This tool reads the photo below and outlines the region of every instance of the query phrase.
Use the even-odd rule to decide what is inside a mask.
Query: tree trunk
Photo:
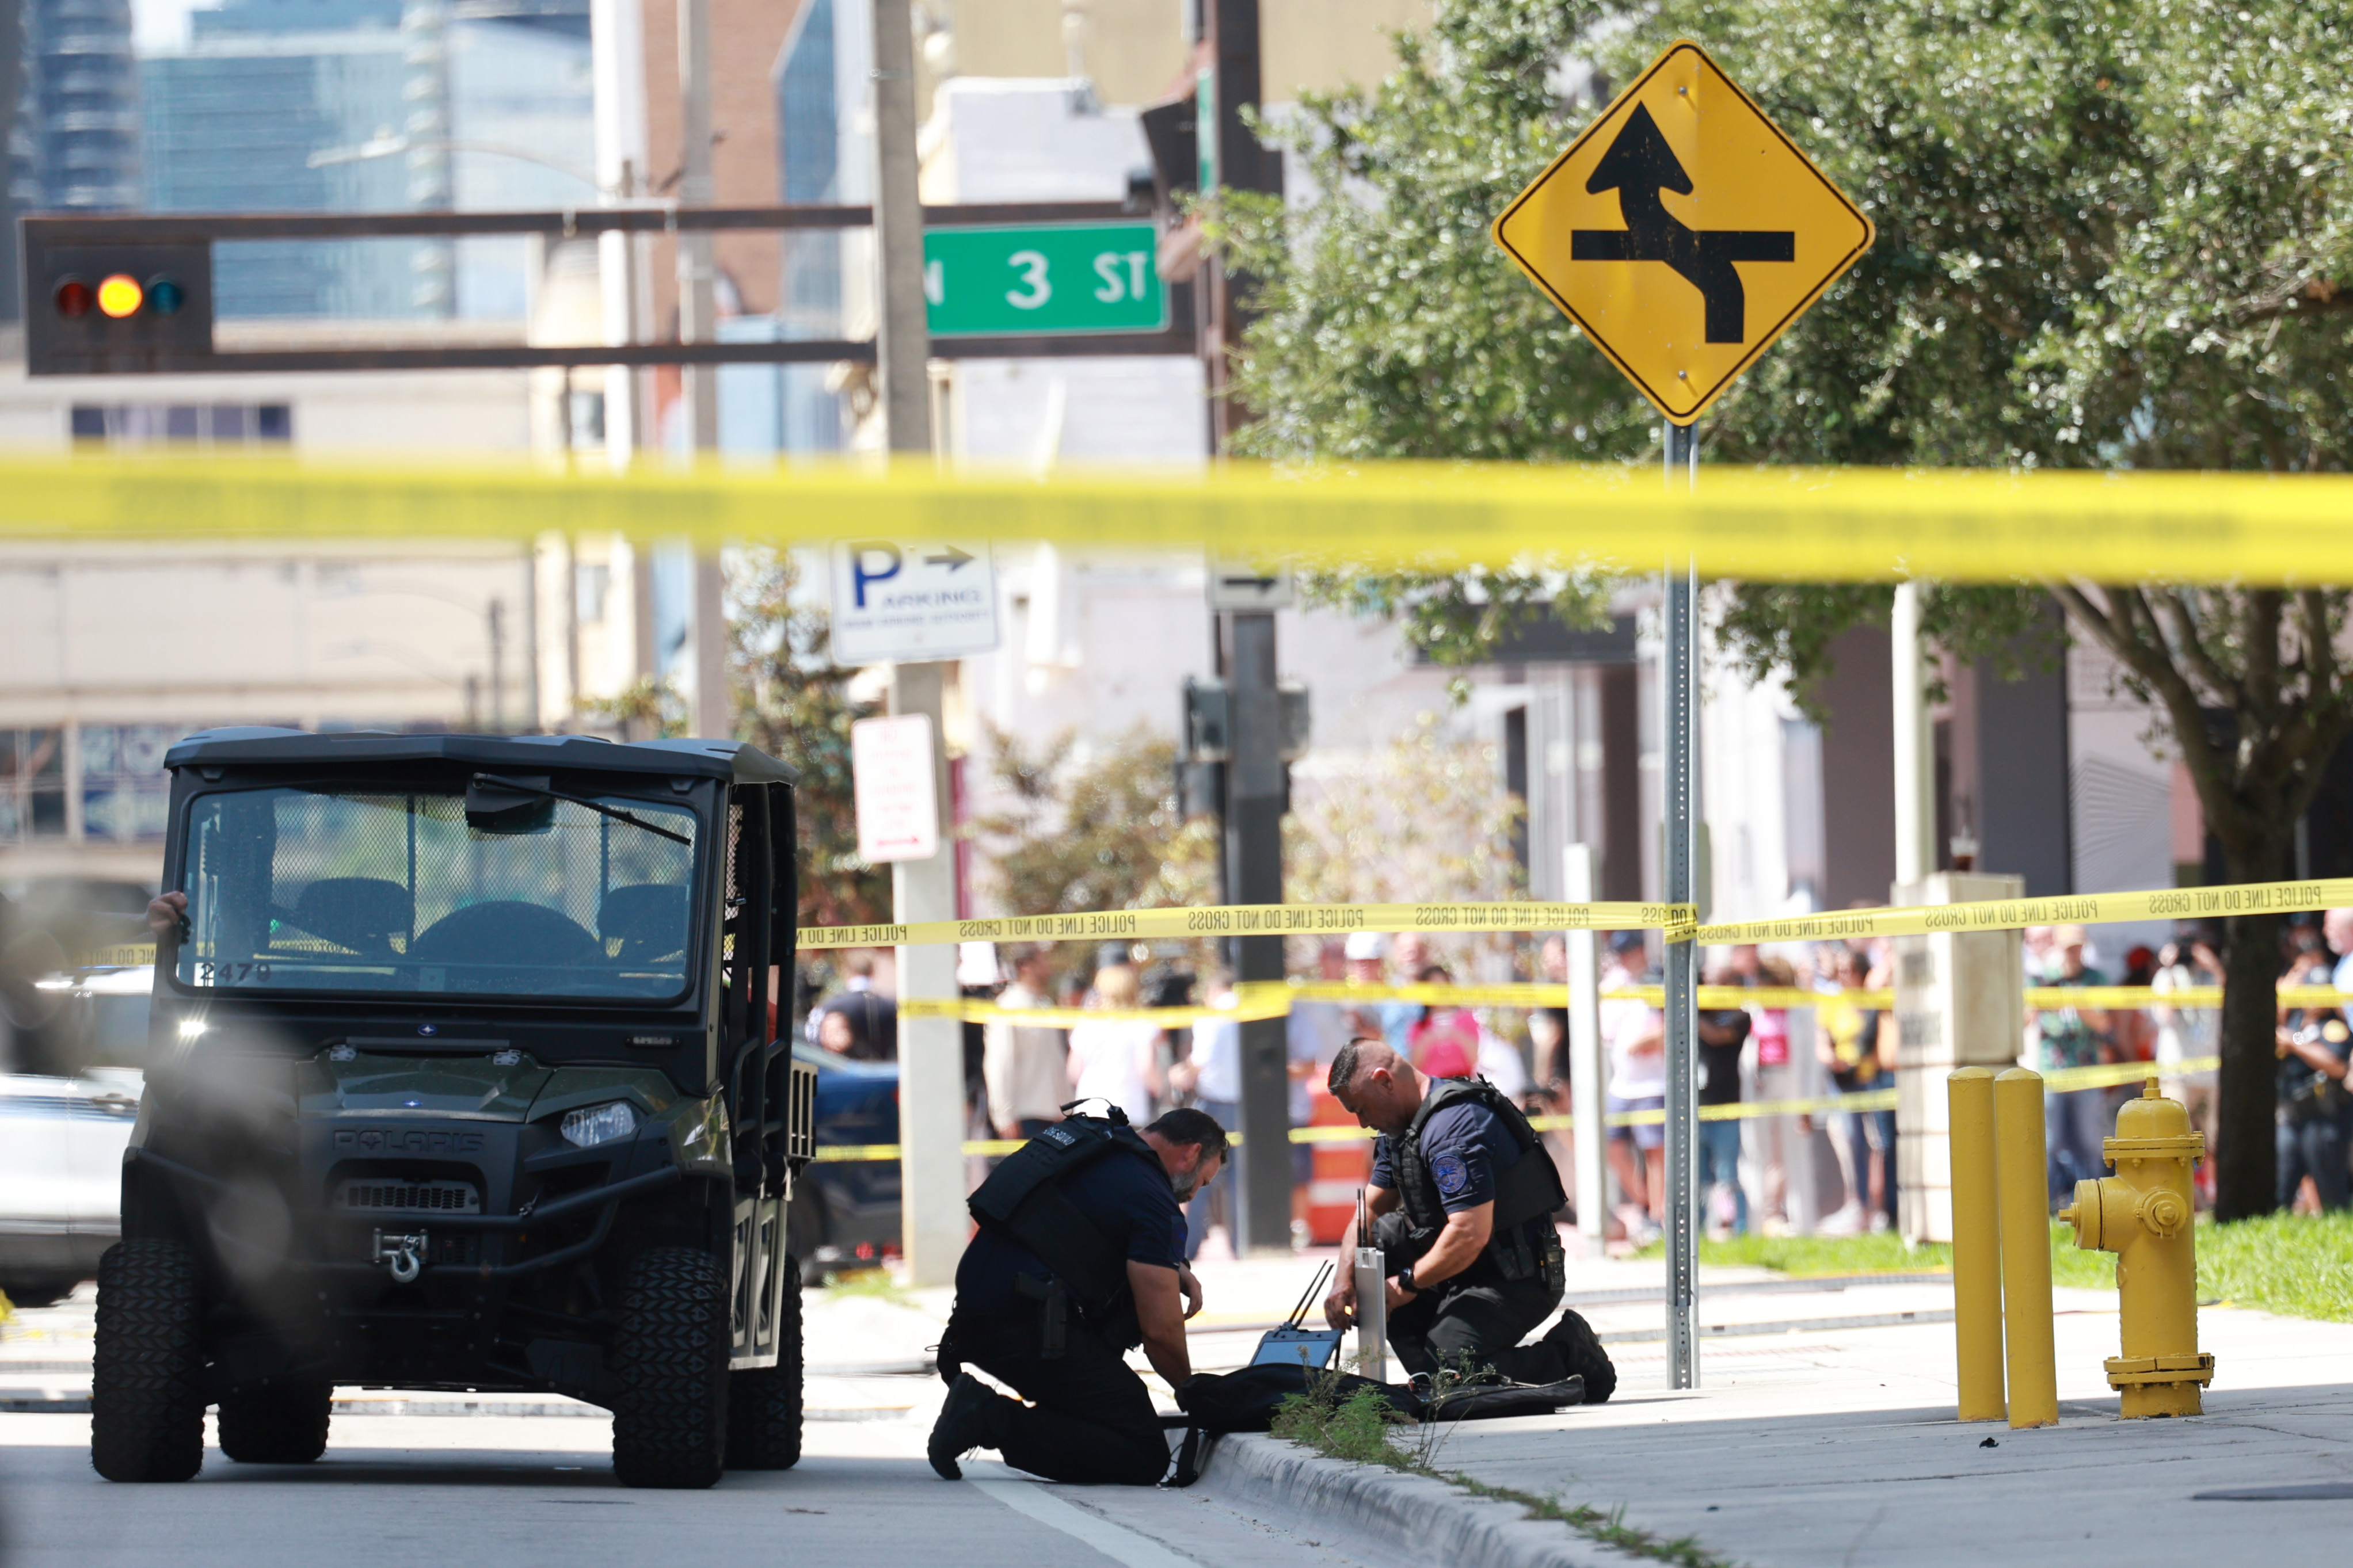
[[[2275,1198],[2274,1116],[2276,1049],[2276,987],[2279,976],[2282,917],[2274,912],[2235,916],[2227,921],[2224,955],[2225,984],[2221,1021],[2215,1151],[2215,1218],[2225,1222],[2271,1213]],[[2263,875],[2243,875],[2233,869],[2233,882],[2269,879]]]

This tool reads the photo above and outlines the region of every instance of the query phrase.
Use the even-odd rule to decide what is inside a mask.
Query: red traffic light
[[[79,320],[88,315],[96,303],[96,292],[88,283],[78,278],[69,277],[59,282],[54,290],[53,300],[58,314],[70,320]]]

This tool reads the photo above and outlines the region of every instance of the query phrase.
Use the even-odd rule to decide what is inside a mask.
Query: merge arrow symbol
[[[930,555],[924,558],[927,564],[946,566],[951,573],[973,560],[974,556],[952,545],[944,546],[944,553]]]
[[[1694,230],[1665,209],[1660,193],[1662,188],[1691,195],[1695,187],[1645,105],[1638,104],[1586,184],[1589,195],[1617,189],[1626,226],[1623,230],[1573,230],[1571,239],[1572,261],[1653,261],[1664,263],[1704,294],[1706,341],[1712,343],[1745,342],[1745,288],[1734,262],[1794,262],[1794,231]]]

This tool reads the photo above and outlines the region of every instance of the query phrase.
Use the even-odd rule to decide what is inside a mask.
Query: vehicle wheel
[[[780,1471],[796,1466],[801,1452],[803,1405],[802,1315],[798,1259],[786,1256],[779,1310],[777,1364],[773,1368],[733,1372],[730,1378],[726,1459],[730,1468]]]
[[[825,1241],[828,1228],[823,1195],[814,1180],[797,1180],[795,1191],[786,1206],[786,1241],[789,1254],[799,1272],[796,1276],[804,1286],[821,1288],[825,1283],[825,1273],[817,1258]]]
[[[74,1287],[73,1282],[52,1281],[38,1283],[16,1281],[0,1284],[0,1292],[13,1307],[23,1309],[37,1309],[56,1305],[70,1295]]]
[[[217,1407],[217,1441],[224,1455],[234,1462],[261,1464],[304,1464],[319,1459],[328,1445],[332,1385],[315,1380],[290,1380],[244,1391],[223,1399]]]
[[[621,1299],[619,1327],[613,1344],[615,1470],[625,1486],[702,1489],[716,1483],[723,1468],[727,1431],[729,1326],[728,1301],[721,1276],[709,1256],[694,1249],[667,1247],[644,1252],[630,1267]]]
[[[201,1354],[197,1271],[190,1250],[175,1241],[143,1239],[121,1242],[107,1249],[100,1264],[92,1387],[91,1453],[94,1468],[106,1479],[121,1482],[184,1481],[196,1475],[203,1461],[203,1405],[200,1390]]]
[[[1573,1310],[1565,1310],[1559,1321],[1544,1335],[1545,1342],[1558,1348],[1564,1359],[1566,1373],[1581,1377],[1584,1382],[1584,1402],[1591,1405],[1608,1402],[1614,1392],[1618,1379],[1613,1362],[1590,1324]]]

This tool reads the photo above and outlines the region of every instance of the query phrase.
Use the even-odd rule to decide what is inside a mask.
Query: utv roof
[[[576,735],[499,736],[354,731],[315,734],[297,730],[262,727],[230,727],[195,732],[176,742],[166,754],[165,765],[172,769],[200,765],[267,765],[302,766],[437,762],[538,772],[569,770],[718,778],[739,782],[797,782],[797,771],[752,746],[741,742],[688,739],[617,743],[598,737]]]

